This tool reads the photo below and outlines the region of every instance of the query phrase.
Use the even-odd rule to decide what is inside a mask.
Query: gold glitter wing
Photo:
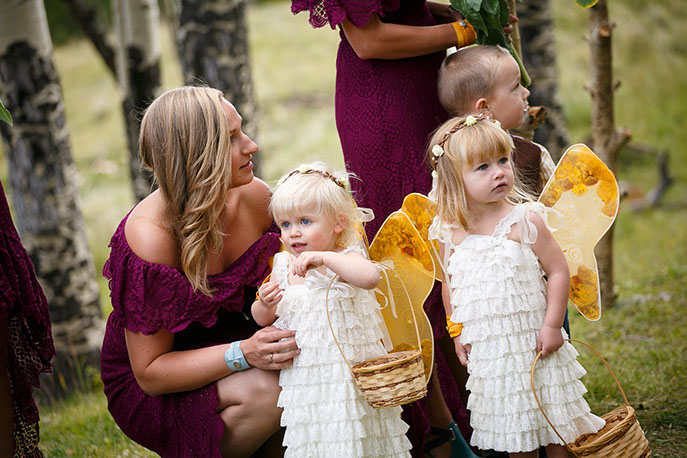
[[[412,194],[406,198],[402,209],[391,214],[385,221],[375,236],[369,250],[370,258],[378,263],[382,269],[382,278],[376,292],[378,301],[382,304],[382,314],[389,333],[394,351],[401,351],[418,348],[419,341],[422,351],[426,381],[428,381],[433,368],[434,342],[431,324],[423,309],[423,304],[434,286],[436,268],[431,248],[427,240],[425,227],[424,238],[418,228],[431,223],[431,218],[426,222],[421,218],[420,211],[425,211],[421,201],[424,196]]]
[[[599,320],[601,314],[598,270],[594,252],[594,247],[614,222],[619,208],[618,201],[619,193],[618,184],[615,177],[608,167],[585,144],[577,144],[572,146],[565,152],[539,198],[539,202],[558,211],[563,217],[561,228],[552,233],[564,252],[570,271],[570,291],[569,300],[584,317],[591,321]]]

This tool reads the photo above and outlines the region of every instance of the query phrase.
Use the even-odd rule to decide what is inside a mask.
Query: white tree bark
[[[138,152],[138,136],[140,128],[141,113],[160,92],[160,65],[161,53],[159,23],[159,8],[156,0],[115,0],[114,5],[115,25],[119,40],[116,63],[118,78],[122,93],[122,104],[130,155],[129,159],[131,180],[136,200],[140,201],[152,191],[152,173],[143,167]]]
[[[245,0],[181,0],[181,8],[179,12],[179,27],[177,31],[177,43],[185,84],[197,84],[201,82],[224,92],[225,96],[237,109],[243,118],[243,129],[252,139],[257,141],[256,105],[253,90],[245,14],[246,4]],[[259,155],[252,158],[257,170],[259,161]]]

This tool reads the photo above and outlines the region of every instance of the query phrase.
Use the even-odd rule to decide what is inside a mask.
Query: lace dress
[[[33,265],[21,242],[13,222],[3,188],[0,182],[0,323],[7,324],[7,365],[12,395],[12,402],[14,418],[14,431],[16,443],[15,456],[28,457],[38,457],[43,456],[38,446],[39,438],[39,412],[33,398],[33,389],[40,387],[39,374],[51,371],[51,360],[55,353],[51,329],[51,323],[46,298],[37,280]]]
[[[370,242],[390,213],[399,209],[405,196],[413,192],[427,194],[431,188],[431,172],[425,161],[425,150],[428,137],[448,116],[438,101],[436,84],[439,69],[445,55],[444,51],[406,59],[362,59],[358,57],[341,30],[337,57],[335,105],[336,123],[347,170],[356,174],[359,179],[350,181],[358,206],[372,209],[377,218],[364,226]],[[345,18],[358,28],[364,26],[372,14],[378,14],[382,22],[418,26],[437,25],[424,0],[291,0],[292,13],[306,12],[311,26],[337,28]],[[441,288],[438,284],[423,306],[433,327],[435,339],[435,367],[443,396],[456,422],[465,436],[470,436],[467,412],[462,402],[459,390],[444,355],[440,350],[439,340],[445,333],[445,316],[441,298]],[[410,426],[409,437],[413,445],[413,456],[423,457],[422,448],[430,426],[426,398],[403,406],[403,418]],[[428,388],[431,396],[432,384]]]
[[[536,227],[526,218],[529,211],[543,214],[546,208],[538,203],[518,205],[498,223],[492,236],[470,235],[458,246],[451,244],[451,230],[436,219],[431,229],[431,236],[446,244],[448,259],[446,270],[451,287],[452,321],[464,324],[461,343],[472,345],[468,366],[469,378],[466,386],[471,392],[468,402],[473,430],[471,444],[479,448],[511,452],[527,452],[547,444],[560,442],[536,404],[530,385],[530,370],[536,354],[536,342],[546,314],[546,288],[543,271],[530,245],[537,239]],[[596,432],[605,424],[602,419],[592,414],[582,395],[587,391],[580,379],[586,372],[576,360],[577,352],[568,341],[558,351],[538,362],[535,377],[537,393],[545,411],[565,440],[570,443],[582,434]],[[521,243],[507,238],[514,224],[520,229]]]
[[[328,270],[326,275],[310,270],[303,284],[288,285],[289,260],[294,258],[287,252],[275,254],[272,278],[279,283],[284,292],[277,309],[278,318],[273,326],[295,331],[297,343],[302,352],[294,359],[294,365],[280,372],[281,393],[277,404],[284,408],[280,424],[286,428],[283,444],[287,447],[286,455],[300,458],[315,457],[357,457],[380,456],[396,457],[407,456],[411,445],[405,435],[409,425],[401,421],[401,407],[375,409],[369,406],[357,386],[333,339],[326,312],[326,293],[334,274]],[[375,310],[378,305],[372,292],[337,281],[329,291],[329,313],[332,327],[349,363],[353,365],[387,353],[381,342],[382,334],[379,327],[381,316]],[[343,253],[352,251],[363,252],[358,248],[347,248]]]
[[[174,350],[200,348],[247,338],[261,328],[251,319],[250,309],[259,285],[270,272],[269,260],[280,248],[279,234],[274,226],[250,247],[223,272],[208,277],[210,286],[215,289],[212,298],[195,292],[182,272],[171,267],[142,261],[129,247],[123,231],[128,215],[115,231],[110,243],[111,254],[103,269],[103,275],[108,278],[113,309],[108,320],[101,355],[101,374],[109,410],[117,424],[128,437],[164,457],[220,457],[219,442],[223,434],[223,423],[216,410],[218,403],[216,383],[191,391],[154,396],[150,396],[141,390],[132,372],[124,336],[124,329],[152,334],[164,328],[174,334]]]

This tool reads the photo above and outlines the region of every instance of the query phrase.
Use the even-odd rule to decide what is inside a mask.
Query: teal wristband
[[[245,370],[251,367],[247,362],[243,353],[240,347],[240,343],[243,341],[236,341],[231,343],[229,348],[225,352],[224,358],[227,365],[231,370],[236,372]]]

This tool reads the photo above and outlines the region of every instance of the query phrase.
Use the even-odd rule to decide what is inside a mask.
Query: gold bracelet
[[[451,338],[454,338],[461,335],[463,327],[464,326],[460,323],[455,323],[450,320],[451,316],[446,316],[446,322],[447,324],[446,328]]]
[[[456,46],[458,48],[474,44],[477,38],[475,29],[470,23],[463,19],[463,20],[450,23],[453,27],[457,37],[458,42]]]

